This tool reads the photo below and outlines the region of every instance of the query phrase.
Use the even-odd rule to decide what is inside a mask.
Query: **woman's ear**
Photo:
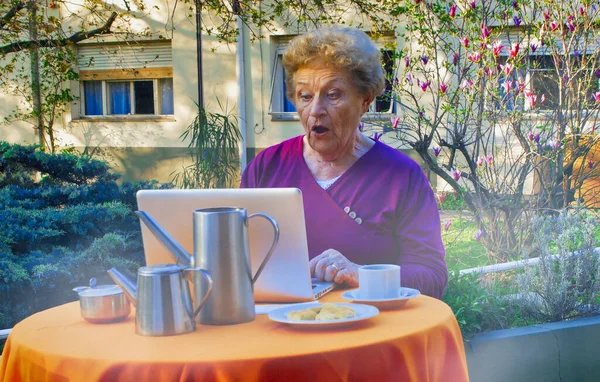
[[[366,113],[368,110],[370,105],[373,101],[375,97],[375,96],[372,95],[367,98],[364,99],[362,104],[361,107],[361,115]]]

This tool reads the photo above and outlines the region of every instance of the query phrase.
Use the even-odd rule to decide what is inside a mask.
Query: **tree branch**
[[[0,20],[0,29],[4,29],[4,28],[14,17],[21,9],[25,8],[25,2],[23,1],[18,1],[18,2],[14,4],[12,8],[8,10],[8,11]]]
[[[38,47],[55,47],[64,46],[68,44],[73,44],[90,38],[96,35],[110,33],[112,25],[117,17],[117,12],[112,12],[112,13],[106,23],[98,28],[88,31],[80,31],[66,38],[56,39],[44,39],[36,42],[31,40],[11,43],[0,48],[0,54],[14,53],[37,46]]]

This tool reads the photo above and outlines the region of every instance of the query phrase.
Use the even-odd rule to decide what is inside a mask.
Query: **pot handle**
[[[204,269],[198,268],[186,267],[188,268],[184,268],[184,272],[186,272],[189,278],[191,276],[191,272],[198,272],[206,279],[208,284],[206,293],[202,300],[201,300],[199,304],[194,311],[191,317],[191,320],[194,320],[199,313],[201,309],[211,294],[213,287],[213,281],[211,277],[209,272],[205,271]]]
[[[248,220],[254,217],[262,217],[269,221],[273,227],[274,231],[274,236],[272,244],[270,248],[258,269],[252,280],[252,284],[254,284],[262,272],[266,264],[272,255],[276,246],[278,243],[280,232],[279,227],[275,219],[270,216],[270,215],[262,213],[255,213],[248,216]]]

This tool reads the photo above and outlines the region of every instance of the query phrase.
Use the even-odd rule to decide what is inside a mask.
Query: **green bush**
[[[117,184],[118,176],[110,172],[110,168],[105,162],[70,153],[48,154],[40,151],[34,146],[11,145],[0,141],[0,328],[12,327],[16,322],[38,311],[77,299],[76,294],[70,290],[76,285],[87,285],[90,277],[96,277],[100,283],[111,282],[105,271],[115,265],[123,270],[133,272],[144,262],[139,221],[133,212],[136,208],[135,193],[141,189],[164,188],[172,186],[152,181]]]
[[[510,305],[507,301],[497,297],[494,293],[490,293],[490,289],[481,283],[478,274],[473,273],[460,276],[458,272],[450,272],[448,283],[444,294],[442,300],[450,306],[455,315],[463,336],[467,340],[477,333],[505,328],[509,325],[512,312]]]
[[[438,195],[438,206],[440,210],[451,210],[462,211],[468,209],[464,199],[454,192],[439,192]]]

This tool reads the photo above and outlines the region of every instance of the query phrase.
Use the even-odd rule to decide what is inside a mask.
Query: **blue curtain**
[[[109,94],[110,114],[131,114],[130,86],[130,82],[109,82],[108,85],[109,90]]]
[[[85,115],[91,116],[96,115],[103,115],[102,102],[102,81],[84,81],[84,87],[85,109]]]
[[[174,108],[173,85],[173,78],[164,78],[160,80],[160,98],[161,102],[160,107],[160,113],[163,115],[170,115],[174,114]]]

